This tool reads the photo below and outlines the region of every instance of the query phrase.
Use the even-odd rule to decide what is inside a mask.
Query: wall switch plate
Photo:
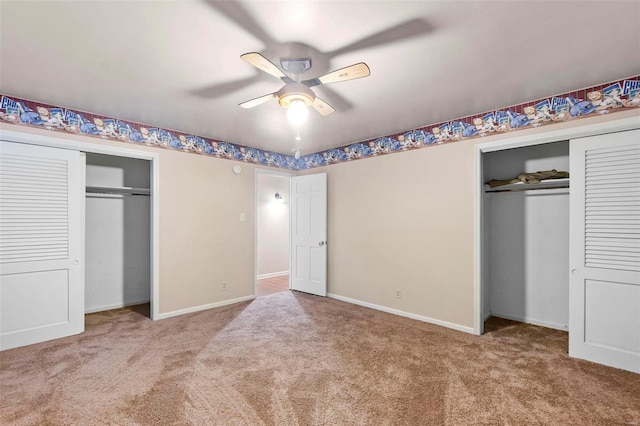
[[[240,213],[240,222],[244,222],[246,221],[246,217],[245,213]]]

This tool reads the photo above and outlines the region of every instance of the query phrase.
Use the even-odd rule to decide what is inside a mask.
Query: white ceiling
[[[305,154],[577,89],[640,74],[640,2],[592,1],[468,1],[259,1],[251,2],[175,1],[0,1],[0,90],[5,94],[287,154],[296,146],[294,129],[287,123],[284,110],[273,100],[249,110],[238,108],[238,103],[278,90],[283,85],[278,79],[257,70],[239,58],[242,53],[258,51],[278,65],[280,57],[311,57],[314,67],[302,76],[305,80],[362,61],[370,65],[371,77],[314,88],[315,93],[335,107],[336,113],[322,118],[313,111],[301,130],[300,150]]]

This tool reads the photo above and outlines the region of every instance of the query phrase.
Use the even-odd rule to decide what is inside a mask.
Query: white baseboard
[[[490,313],[490,316],[530,324],[544,327],[564,331],[568,331],[568,326],[552,323],[537,320],[525,317],[521,317],[493,312],[494,313]]]
[[[437,325],[463,332],[475,335],[473,327],[469,327],[445,321],[432,318],[403,311],[396,309],[370,303],[329,293],[328,292],[327,296],[334,299],[361,306],[389,313],[396,315],[413,319],[428,323]]]
[[[490,313],[489,311],[488,313],[484,315],[483,320],[483,322],[486,322],[492,315],[491,311]]]
[[[85,309],[85,314],[100,312],[108,310],[116,309],[147,303],[151,302],[148,298],[144,300],[134,301],[123,303],[102,306]]]
[[[257,279],[259,280],[260,279],[269,278],[287,275],[289,274],[289,273],[288,269],[287,271],[283,271],[279,272],[269,273],[257,275]]]
[[[210,309],[229,305],[255,299],[254,295],[253,295],[217,302],[212,303],[174,311],[164,313],[160,313],[155,319],[159,320],[169,318],[186,314],[191,313],[202,311]]]

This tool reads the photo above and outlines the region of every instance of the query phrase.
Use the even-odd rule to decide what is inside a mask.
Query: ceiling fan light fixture
[[[284,108],[288,108],[293,101],[300,100],[307,106],[311,105],[315,99],[315,94],[306,85],[298,83],[291,83],[286,85],[279,91],[276,94],[279,104]]]
[[[315,111],[322,116],[326,116],[335,112],[334,108],[322,99],[316,97],[314,93],[310,88],[315,86],[351,80],[371,75],[369,67],[363,62],[351,65],[328,73],[316,78],[299,81],[300,75],[311,68],[311,58],[293,59],[281,58],[281,66],[293,75],[293,79],[261,54],[256,52],[252,52],[241,55],[241,58],[255,67],[281,80],[285,84],[279,91],[256,98],[239,104],[241,108],[252,108],[274,98],[278,100],[280,106],[288,110],[289,121],[298,126],[304,122],[308,115],[307,107],[312,106]],[[290,106],[294,106],[293,111],[289,111]]]
[[[289,105],[287,109],[287,117],[289,122],[294,125],[298,126],[302,124],[307,121],[308,115],[308,111],[307,106],[304,101],[298,99],[294,99]]]
[[[311,105],[315,99],[315,95],[306,85],[298,83],[292,83],[284,86],[276,95],[276,96],[281,107],[287,109],[287,118],[291,124],[298,126],[306,121],[308,117],[308,111],[307,107]]]

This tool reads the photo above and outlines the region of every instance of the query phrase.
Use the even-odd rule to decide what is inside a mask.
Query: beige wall
[[[254,282],[254,165],[242,164],[243,172],[236,176],[231,169],[235,162],[165,150],[157,150],[161,154],[160,163],[160,313],[167,312],[252,295]],[[240,222],[239,213],[246,213],[246,222]],[[227,283],[227,290],[221,290],[222,282]]]
[[[328,292],[333,294],[462,325],[472,325],[473,304],[473,143],[459,143],[334,165],[308,171],[312,173],[326,171],[328,179]],[[401,291],[400,300],[395,297],[396,289]]]

